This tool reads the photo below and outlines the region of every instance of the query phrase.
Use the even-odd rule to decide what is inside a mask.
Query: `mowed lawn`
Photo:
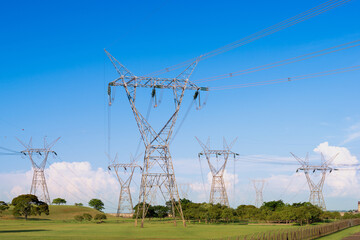
[[[202,224],[188,225],[185,229],[180,223],[176,228],[173,224],[166,222],[146,223],[145,228],[134,227],[133,222],[126,221],[117,223],[113,221],[98,224],[94,222],[86,223],[67,222],[48,220],[50,221],[38,220],[32,220],[28,221],[20,220],[0,220],[0,239],[207,239],[234,236],[262,231],[272,230],[292,226],[266,226],[244,225],[224,225]]]
[[[12,216],[10,211],[6,211],[0,219],[0,239],[96,239],[214,239],[218,238],[236,236],[265,231],[274,230],[281,228],[293,228],[297,226],[283,225],[250,225],[228,224],[189,224],[185,229],[180,221],[176,228],[171,221],[155,221],[157,220],[146,221],[144,228],[134,227],[134,219],[128,219],[118,218],[108,215],[108,219],[99,224],[95,221],[87,222],[76,222],[73,216],[81,214],[88,213],[94,216],[99,212],[93,209],[87,207],[65,206],[50,206],[50,215],[46,215],[31,217],[27,222],[23,218],[17,219]]]
[[[360,232],[360,226],[356,226],[354,227],[348,228],[344,230],[338,232],[327,236],[321,237],[323,238],[317,238],[320,240],[339,240],[344,238],[348,236],[350,236],[356,233]]]

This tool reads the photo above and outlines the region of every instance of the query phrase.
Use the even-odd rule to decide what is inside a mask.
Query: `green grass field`
[[[262,225],[258,224],[250,225],[228,224],[189,224],[185,229],[179,221],[177,227],[174,226],[171,220],[146,220],[144,228],[134,227],[134,219],[117,218],[108,214],[108,219],[101,223],[95,221],[87,222],[76,222],[73,216],[81,214],[88,213],[94,216],[99,212],[91,208],[86,207],[68,206],[50,206],[50,215],[31,217],[26,221],[22,218],[16,218],[12,216],[10,211],[5,211],[0,219],[0,239],[98,239],[215,239],[225,237],[232,237],[266,231],[275,230],[282,228],[297,228],[297,226],[285,225]],[[360,225],[322,238],[320,240],[337,240],[360,231]]]
[[[355,233],[360,232],[360,226],[356,226],[338,232],[321,238],[317,238],[320,240],[340,240],[345,237],[349,236]]]
[[[296,226],[284,225],[250,225],[228,224],[189,224],[185,229],[180,222],[176,228],[171,221],[145,221],[145,228],[134,227],[134,220],[130,219],[125,219],[108,216],[104,223],[99,224],[95,221],[87,222],[76,222],[73,217],[78,214],[89,213],[95,215],[98,211],[86,207],[64,206],[50,206],[50,215],[37,217],[32,217],[27,221],[21,218],[14,218],[9,211],[5,212],[0,221],[0,239],[96,239],[207,239],[234,236],[283,228],[292,228]]]

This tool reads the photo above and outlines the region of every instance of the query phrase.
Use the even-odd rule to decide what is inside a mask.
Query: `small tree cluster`
[[[148,208],[148,210],[146,214],[146,218],[163,218],[168,217],[169,213],[170,213],[170,209],[168,206],[164,206],[158,205],[153,206],[146,203],[146,208]],[[138,210],[142,211],[143,204],[141,203],[142,204],[138,204],[134,207],[135,213],[133,216],[135,218],[136,215]]]
[[[88,213],[84,213],[83,215],[75,215],[74,218],[76,221],[80,221],[80,222],[84,220],[87,221],[91,221],[93,219],[92,215]]]
[[[4,201],[0,201],[0,214],[1,216],[2,212],[8,209],[9,209],[9,205],[5,202]]]
[[[52,203],[58,205],[62,204],[66,204],[66,200],[62,198],[55,198],[57,199],[53,199]]]
[[[88,204],[89,204],[89,206],[94,208],[95,209],[99,211],[102,211],[104,208],[104,203],[99,199],[91,199]]]
[[[100,214],[96,214],[94,218],[94,220],[99,220],[99,221],[107,219],[106,215],[103,213],[98,213]]]
[[[25,195],[20,195],[12,200],[11,204],[14,206],[13,211],[13,215],[16,216],[24,216],[27,221],[28,216],[35,215],[40,215],[43,213],[47,215],[49,215],[49,210],[48,206],[45,202],[39,201],[37,197],[35,195],[29,194],[23,194]]]

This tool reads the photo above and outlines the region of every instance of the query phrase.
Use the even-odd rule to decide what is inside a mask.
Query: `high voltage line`
[[[296,81],[306,79],[318,77],[331,75],[348,72],[360,70],[360,65],[356,65],[354,66],[353,66],[341,68],[330,70],[314,73],[304,75],[300,75],[291,77],[280,78],[271,80],[264,81],[260,81],[249,83],[235,85],[231,85],[216,87],[211,88],[210,90],[214,91],[221,90],[227,90],[239,88],[243,88],[257,86],[274,84],[288,82]]]
[[[285,20],[270,27],[264,29],[239,40],[196,57],[183,62],[146,75],[147,76],[156,76],[178,69],[186,66],[198,59],[199,61],[207,59],[236,48],[279,31],[316,16],[320,14],[328,11],[332,9],[340,6],[352,0],[330,0],[295,16]]]
[[[233,77],[256,72],[264,70],[297,62],[302,61],[316,57],[322,56],[328,54],[344,50],[359,46],[360,46],[360,39],[358,40],[357,40],[338,45],[328,48],[309,53],[298,56],[267,64],[238,71],[206,78],[203,78],[198,80],[194,80],[194,82],[200,83],[216,81],[219,80]]]

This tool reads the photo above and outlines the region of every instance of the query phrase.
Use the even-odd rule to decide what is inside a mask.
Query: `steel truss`
[[[262,206],[263,204],[263,191],[265,184],[266,180],[264,179],[255,179],[251,180],[256,193],[255,207],[256,206],[258,208]]]
[[[339,153],[335,155],[331,158],[329,160],[325,160],[325,156],[321,153],[321,166],[309,165],[309,158],[308,153],[306,156],[304,160],[291,153],[296,160],[303,166],[299,167],[296,172],[301,171],[303,171],[306,177],[308,185],[310,190],[310,194],[309,201],[310,203],[319,207],[323,210],[325,211],[326,210],[326,206],[323,194],[322,192],[327,172],[331,173],[334,170],[339,170],[328,166],[332,163],[332,162],[339,154]],[[320,179],[317,183],[312,179],[310,175],[311,173],[315,173],[316,171],[320,171],[321,175]]]
[[[210,139],[208,139],[207,144],[202,143],[197,137],[195,137],[203,149],[198,155],[200,161],[201,156],[205,156],[212,174],[212,182],[211,187],[210,198],[209,202],[213,204],[219,203],[226,206],[229,206],[229,202],[223,177],[227,162],[230,155],[233,155],[234,159],[240,154],[230,151],[233,145],[237,139],[235,139],[229,146],[224,138],[223,146],[225,150],[210,150]]]
[[[38,188],[42,189],[42,195],[38,198],[49,205],[51,203],[50,198],[45,178],[44,171],[47,161],[49,155],[52,154],[57,155],[55,151],[51,150],[51,149],[60,138],[60,137],[48,144],[45,137],[44,140],[44,148],[32,148],[32,137],[27,145],[22,142],[18,138],[18,140],[26,149],[20,152],[25,156],[29,157],[32,164],[33,172],[33,176],[32,183],[30,191],[30,194],[36,195]],[[34,160],[35,154],[41,161]]]
[[[139,197],[139,202],[136,216],[135,225],[136,226],[140,213],[141,221],[141,227],[143,227],[145,218],[149,205],[147,202],[151,196],[151,192],[158,188],[166,201],[171,201],[172,211],[172,215],[174,219],[174,224],[176,225],[175,215],[177,212],[182,220],[184,226],[186,226],[181,206],[179,194],[176,182],[172,159],[170,154],[169,145],[184,95],[185,90],[195,90],[197,94],[202,90],[207,90],[207,88],[201,88],[190,82],[189,78],[193,72],[199,60],[195,61],[179,75],[175,78],[166,78],[138,77],[134,75],[109,53],[105,49],[105,52],[111,61],[120,77],[108,84],[109,103],[111,106],[111,87],[122,86],[125,90],[142,138],[145,146],[144,163],[143,167]],[[149,123],[138,110],[135,104],[136,100],[136,91],[138,87],[157,89],[169,89],[173,90],[175,106],[175,110],[167,122],[159,132],[155,131]]]
[[[113,169],[115,172],[118,180],[120,184],[120,192],[117,211],[117,217],[119,217],[121,213],[129,214],[133,214],[134,212],[131,194],[130,187],[134,172],[135,172],[136,168],[142,168],[134,162],[130,163],[116,163],[117,158],[117,154],[113,162],[113,163],[108,166],[108,169],[111,170]]]

